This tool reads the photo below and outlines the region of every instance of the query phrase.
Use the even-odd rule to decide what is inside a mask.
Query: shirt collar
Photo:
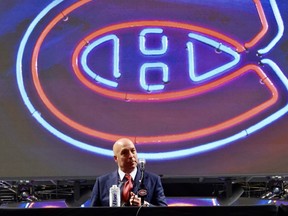
[[[132,178],[133,182],[136,176],[137,171],[137,167],[135,167],[135,168],[130,174]],[[118,171],[121,181],[123,181],[125,174],[119,167],[118,170]]]

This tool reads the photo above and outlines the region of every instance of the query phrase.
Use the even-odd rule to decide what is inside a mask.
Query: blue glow
[[[260,62],[264,64],[266,64],[270,66],[275,72],[278,77],[279,77],[285,86],[287,91],[288,91],[288,80],[287,78],[281,70],[276,63],[269,59],[262,59]]]
[[[274,39],[264,48],[259,50],[258,51],[259,54],[264,54],[270,51],[276,44],[281,38],[283,36],[284,30],[284,26],[282,18],[275,0],[270,0],[270,3],[276,20],[278,27],[278,32]]]
[[[160,84],[156,85],[156,84],[153,85],[147,84],[146,79],[146,72],[150,70],[157,69],[161,69],[163,73],[162,79],[163,83],[168,82],[168,67],[166,64],[159,62],[157,63],[145,63],[141,66],[140,73],[140,83],[141,87],[147,91],[151,91],[160,90],[164,89],[164,84]]]
[[[228,63],[202,74],[203,75],[197,75],[195,71],[195,67],[193,49],[192,43],[190,42],[187,43],[188,53],[189,71],[189,75],[191,80],[196,82],[203,81],[215,76],[236,65],[240,60],[240,55],[235,51],[234,51],[230,48],[220,43],[203,36],[197,34],[191,33],[189,33],[189,37],[209,45],[220,51],[222,51],[233,56],[234,59]]]
[[[149,28],[142,30],[139,37],[139,44],[141,52],[146,55],[159,55],[163,54],[167,51],[168,47],[168,40],[166,36],[162,36],[161,38],[162,48],[160,49],[156,49],[150,50],[146,48],[146,34],[161,34],[163,33],[163,29],[157,28]]]
[[[189,156],[197,154],[201,152],[209,151],[211,150],[230,143],[241,138],[243,138],[247,136],[246,131],[242,131],[239,133],[231,136],[224,139],[204,144],[200,146],[190,148],[181,150],[172,151],[168,152],[148,153],[140,153],[138,154],[140,158],[144,158],[148,160],[160,160],[171,159]]]
[[[30,101],[25,89],[23,79],[22,62],[25,48],[28,40],[34,29],[40,20],[52,9],[64,0],[56,0],[51,3],[39,13],[29,26],[21,41],[17,55],[16,66],[16,74],[18,87],[22,98],[25,104],[33,117],[46,129],[60,139],[76,147],[95,153],[111,157],[113,156],[113,151],[97,147],[91,145],[74,139],[61,132],[48,123],[34,107]],[[250,134],[257,131],[275,121],[284,115],[288,112],[288,107],[287,103],[284,107],[260,122],[238,133],[226,138],[201,145],[202,146],[192,147],[187,149],[167,152],[151,153],[150,152],[144,153],[139,153],[139,157],[152,160],[162,160],[171,159],[189,156],[202,152],[208,151],[233,142],[239,139],[244,138]],[[143,65],[141,69],[141,78],[140,82],[147,86],[146,79],[146,69],[149,68],[161,67],[163,74],[163,82],[168,82],[168,67],[163,63],[148,63]],[[268,65],[272,68],[283,83],[288,91],[288,80],[278,66],[272,61],[268,59],[264,59],[260,62]],[[227,47],[214,43],[212,40],[206,40],[206,38],[202,41],[234,56],[234,62],[238,60],[239,55],[232,51]],[[274,1],[270,1],[277,20],[280,31],[274,41],[270,43],[272,48],[281,36],[282,20],[279,14]],[[187,44],[191,52],[191,56],[193,57],[193,43]],[[114,77],[120,76],[120,73],[114,72]],[[114,55],[114,62],[120,61],[118,57],[118,61]],[[262,52],[268,52],[270,48],[270,44],[268,49]],[[119,43],[114,46],[119,48]],[[98,46],[93,43],[92,46]],[[87,51],[87,55],[91,51]],[[199,38],[201,42],[202,38]],[[115,42],[112,38],[111,39]]]
[[[40,12],[36,18],[32,21],[24,35],[22,40],[21,41],[17,55],[16,64],[16,74],[18,87],[23,100],[28,109],[33,114],[36,110],[30,101],[25,90],[23,79],[22,65],[22,61],[25,47],[30,36],[33,30],[40,20],[53,8],[62,2],[64,0],[55,0]]]
[[[280,118],[287,113],[288,109],[288,105],[286,105],[286,106],[274,113],[268,117],[264,119],[258,123],[250,127],[246,130],[248,134],[252,133],[264,127]],[[280,69],[272,60],[268,59],[263,59],[262,58],[261,63],[269,65],[275,72],[277,76],[278,76],[285,86],[287,91],[288,91],[288,81],[286,77]]]
[[[270,124],[278,119],[284,115],[288,112],[288,105],[285,105],[284,107],[266,118],[258,123],[236,134],[221,140],[216,141],[199,146],[190,148],[188,149],[168,152],[150,153],[139,153],[139,157],[152,160],[162,160],[189,156],[197,154],[201,152],[209,151],[218,147],[226,145],[235,141],[239,139],[244,138],[250,134],[259,130]],[[262,59],[261,63],[269,65],[276,73],[283,83],[288,91],[288,81],[286,77],[280,69],[272,60],[268,59]]]
[[[115,35],[108,35],[96,40],[92,43],[88,45],[88,46],[84,51],[81,57],[81,64],[83,68],[84,71],[93,79],[103,84],[113,87],[117,87],[119,83],[104,78],[95,73],[91,70],[87,64],[87,59],[88,55],[94,48],[103,43],[112,40],[113,42],[113,76],[118,79],[121,75],[121,74],[119,70],[119,38]]]
[[[84,149],[91,152],[99,153],[106,156],[114,156],[113,151],[102,148],[96,147],[85,143],[74,139],[64,134],[55,128],[42,118],[39,112],[35,112],[33,116],[41,125],[57,137],[74,146],[79,148]]]
[[[101,154],[109,157],[113,156],[113,151],[100,148],[92,146],[74,139],[64,134],[56,129],[51,125],[44,119],[43,119],[41,115],[34,107],[31,103],[25,89],[23,81],[22,64],[23,55],[25,47],[30,36],[33,30],[39,21],[53,8],[62,2],[64,0],[57,0],[59,1],[54,1],[39,13],[29,26],[22,39],[20,45],[17,55],[16,68],[16,74],[18,87],[25,104],[31,113],[34,118],[46,129],[51,133],[67,143],[82,149],[93,152]]]

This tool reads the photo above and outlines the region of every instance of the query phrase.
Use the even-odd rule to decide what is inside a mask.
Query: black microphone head
[[[142,159],[139,159],[139,166],[141,171],[144,171],[145,170],[145,166],[146,160],[144,158],[140,158]]]

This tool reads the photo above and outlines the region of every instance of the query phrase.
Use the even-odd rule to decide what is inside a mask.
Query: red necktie
[[[132,190],[133,186],[132,180],[130,175],[129,174],[125,174],[125,177],[127,180],[124,185],[123,187],[122,196],[123,203],[124,201],[125,203],[128,202],[130,195],[130,191]]]

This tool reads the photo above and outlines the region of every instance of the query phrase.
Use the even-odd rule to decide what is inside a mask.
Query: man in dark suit
[[[109,188],[113,185],[118,185],[121,189],[122,193],[126,181],[125,174],[129,174],[132,178],[132,183],[128,198],[126,201],[122,194],[121,201],[121,206],[167,206],[166,199],[162,185],[161,180],[159,176],[153,173],[145,171],[143,176],[144,176],[141,186],[140,185],[142,174],[139,168],[138,163],[138,158],[136,149],[134,143],[130,139],[126,138],[121,138],[114,143],[113,148],[114,156],[114,160],[118,165],[118,170],[108,174],[98,177],[93,188],[90,202],[92,206],[109,206]],[[137,194],[140,189],[143,185],[147,192],[145,195],[144,199],[140,197]]]

